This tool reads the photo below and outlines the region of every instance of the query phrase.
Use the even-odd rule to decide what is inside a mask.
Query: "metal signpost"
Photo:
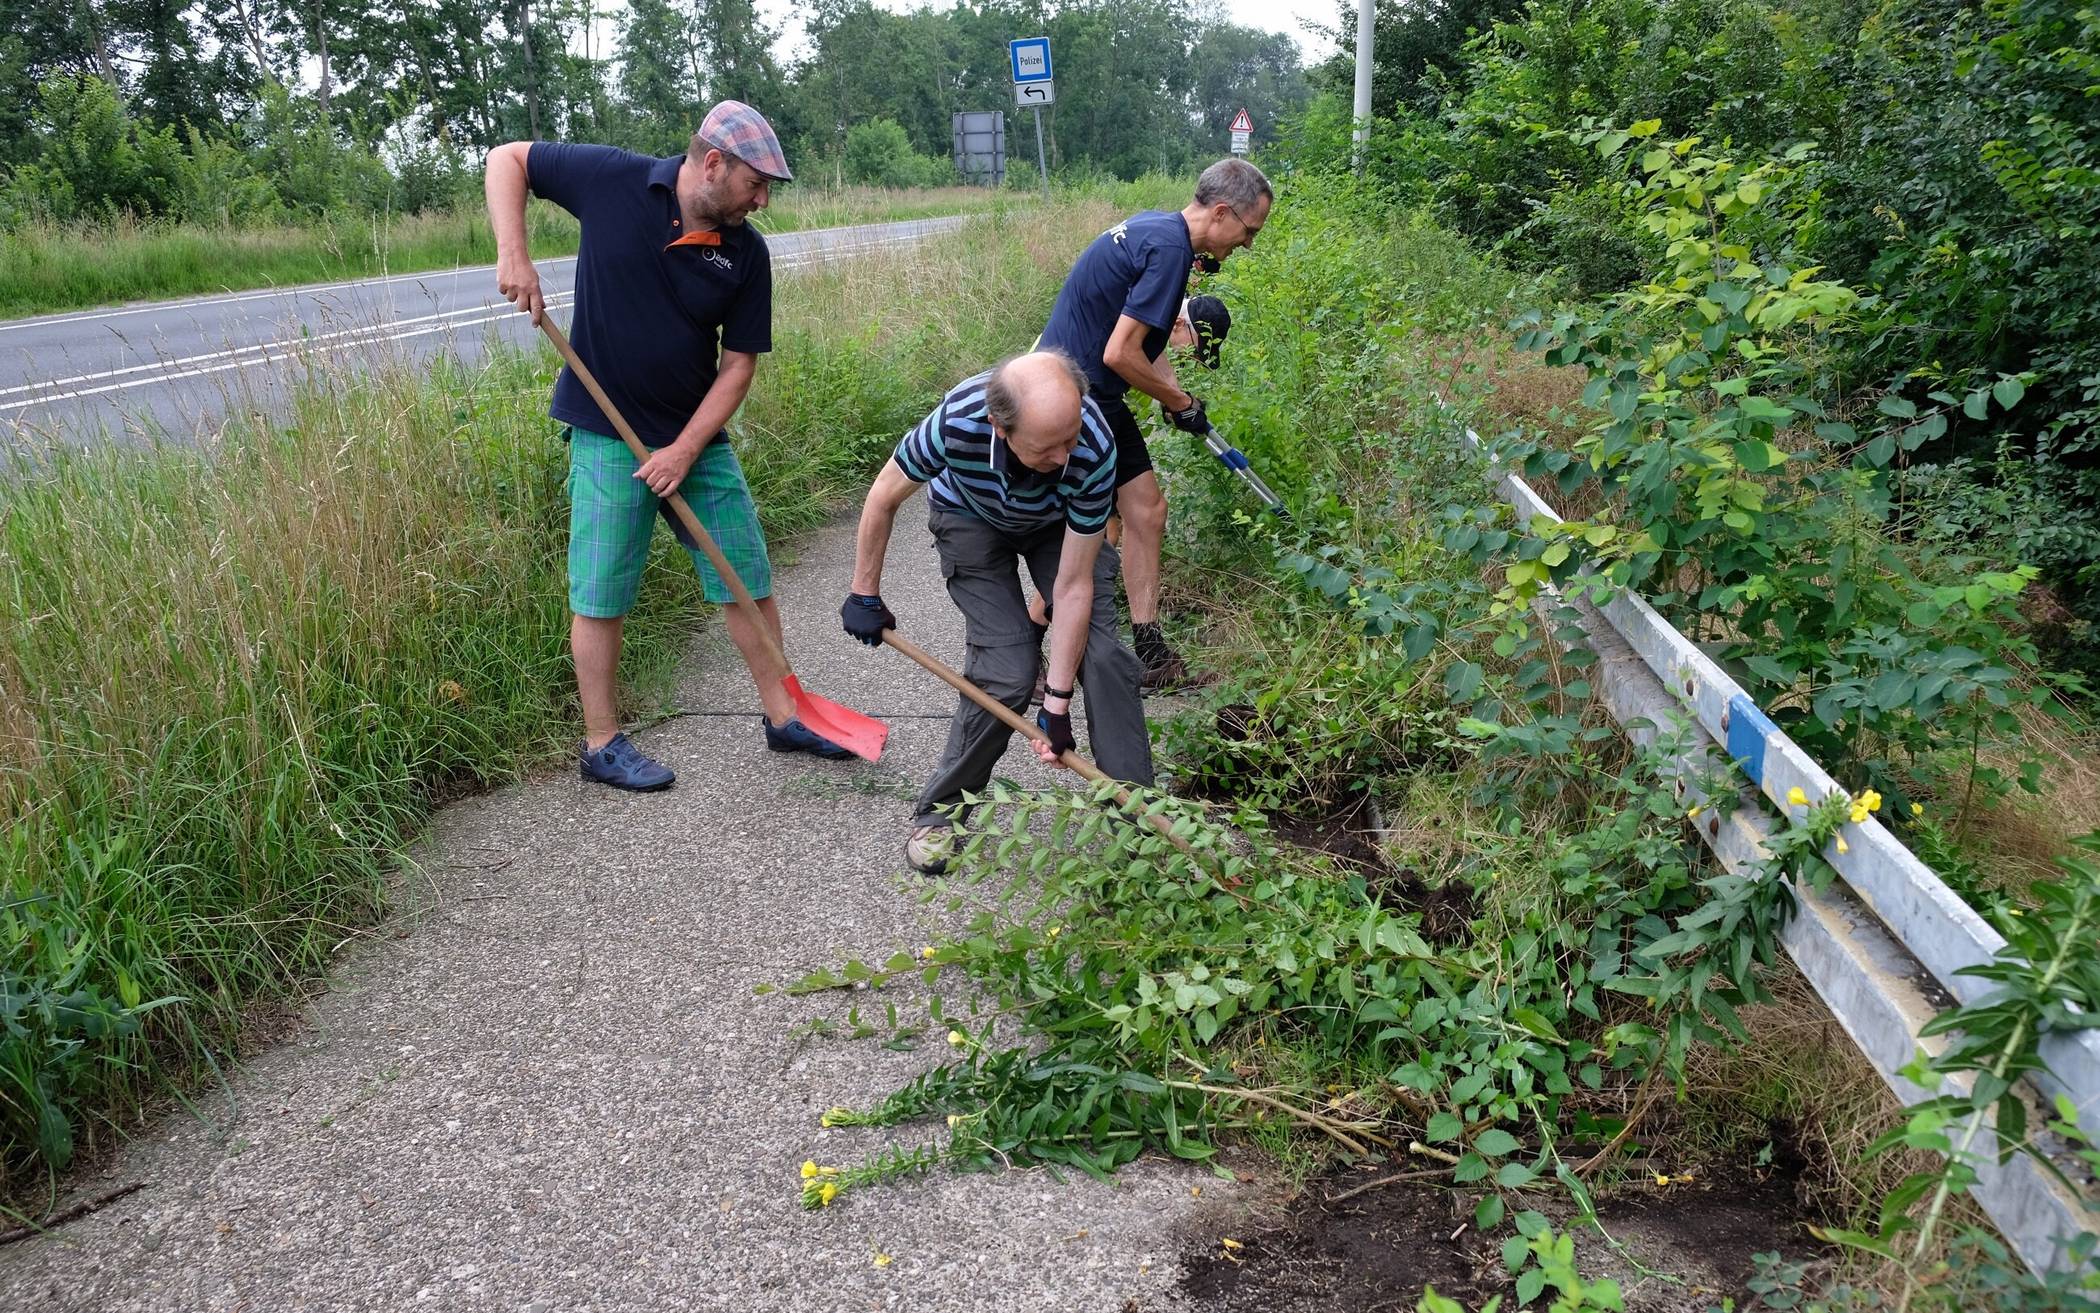
[[[1246,109],[1242,107],[1230,124],[1231,142],[1231,153],[1237,156],[1244,156],[1249,153],[1253,128],[1251,117]]]
[[[1017,108],[1032,109],[1034,113],[1039,169],[1044,201],[1049,199],[1046,156],[1042,123],[1042,107],[1054,103],[1054,84],[1049,42],[1045,37],[1010,40],[1009,49]]]
[[[996,188],[1003,185],[1006,170],[1005,117],[1002,111],[957,112],[952,116],[953,130],[953,159],[958,174],[967,185],[982,185]]]

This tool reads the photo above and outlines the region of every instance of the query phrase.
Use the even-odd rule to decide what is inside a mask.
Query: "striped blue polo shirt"
[[[1089,535],[1103,531],[1114,505],[1115,445],[1108,425],[1092,398],[1083,401],[1080,439],[1063,469],[1052,474],[1032,470],[1016,459],[987,416],[985,393],[992,372],[988,370],[951,388],[936,409],[900,441],[893,456],[899,466],[914,483],[931,483],[929,496],[934,507],[970,514],[1005,532],[1028,533],[1062,522],[1072,532]]]

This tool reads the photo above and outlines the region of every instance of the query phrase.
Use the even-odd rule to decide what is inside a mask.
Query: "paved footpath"
[[[821,1213],[799,1207],[799,1163],[853,1161],[885,1142],[920,1143],[929,1128],[820,1130],[818,1115],[831,1104],[867,1105],[944,1056],[944,1044],[899,1054],[871,1042],[790,1043],[788,1029],[836,1001],[754,996],[754,984],[928,942],[932,914],[912,897],[900,854],[911,792],[939,756],[954,695],[892,651],[869,652],[840,633],[834,609],[849,585],[853,524],[844,520],[801,542],[780,581],[789,640],[805,685],[891,721],[884,762],[832,764],[763,750],[755,696],[716,624],[697,640],[677,700],[687,713],[638,736],[681,777],[658,796],[622,795],[558,773],[447,808],[417,852],[396,920],[354,949],[292,1038],[253,1061],[199,1118],[174,1113],[68,1195],[68,1201],[141,1179],[151,1186],[51,1235],[0,1250],[0,1310],[509,1310],[1126,1310],[1176,1307],[1177,1254],[1233,1192],[1208,1172],[1161,1160],[1138,1163],[1109,1185],[1037,1172],[936,1176],[849,1195]],[[907,509],[891,547],[885,593],[911,636],[959,659],[962,623],[943,592],[919,510]],[[1045,776],[1016,746],[1003,769],[1025,783]]]

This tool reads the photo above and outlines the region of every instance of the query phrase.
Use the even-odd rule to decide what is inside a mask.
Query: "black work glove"
[[[896,618],[879,596],[850,594],[841,608],[841,616],[845,632],[870,647],[881,647],[883,630],[896,628]]]
[[[1168,412],[1168,417],[1174,426],[1184,432],[1203,437],[1211,428],[1203,402],[1191,395],[1190,404],[1186,409]]]
[[[1060,756],[1077,748],[1069,708],[1063,712],[1051,712],[1046,707],[1038,710],[1037,725],[1045,734],[1053,751]]]

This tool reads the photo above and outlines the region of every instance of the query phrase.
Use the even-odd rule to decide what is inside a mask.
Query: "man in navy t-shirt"
[[[1160,559],[1167,507],[1142,431],[1125,398],[1132,387],[1157,401],[1177,428],[1200,437],[1210,429],[1202,403],[1181,387],[1171,367],[1159,362],[1184,301],[1191,267],[1199,255],[1222,259],[1241,246],[1251,248],[1274,202],[1271,186],[1258,168],[1235,157],[1210,166],[1198,179],[1192,203],[1177,213],[1142,211],[1110,229],[1087,246],[1068,276],[1040,340],[1041,348],[1068,351],[1089,375],[1094,397],[1115,433],[1117,448],[1117,509],[1125,524],[1123,572],[1136,645],[1147,689],[1170,688],[1186,679],[1186,667],[1164,641],[1158,622]]]
[[[758,603],[776,644],[782,635],[757,511],[724,428],[747,394],[759,354],[770,350],[771,266],[765,240],[744,221],[768,203],[770,185],[791,176],[776,136],[762,114],[738,101],[723,101],[709,112],[685,153],[660,160],[600,146],[518,141],[490,151],[484,185],[498,250],[497,281],[504,296],[538,322],[546,306],[528,249],[524,219],[527,189],[576,214],[582,229],[571,337],[575,350],[651,454],[638,462],[578,379],[565,368],[557,379],[549,414],[569,428],[571,517],[568,565],[572,647],[586,732],[578,757],[582,777],[626,789],[657,790],[673,783],[673,772],[646,756],[619,729],[614,687],[625,615],[634,603],[655,520],[672,492],[682,493]],[[761,694],[767,747],[838,759],[849,754],[805,728],[757,629],[739,607],[725,606],[724,621]],[[710,600],[727,604],[733,595],[695,543],[687,542]]]

